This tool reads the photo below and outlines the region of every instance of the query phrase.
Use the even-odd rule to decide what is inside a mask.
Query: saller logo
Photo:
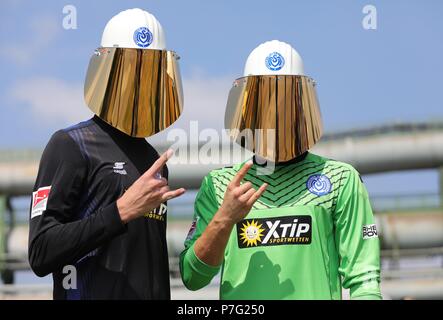
[[[312,224],[312,220],[311,216],[287,216],[283,217],[248,219],[240,221],[237,225],[237,238],[239,248],[244,248],[262,246],[266,246],[304,244],[310,244],[312,239],[311,236],[312,232],[311,228]]]

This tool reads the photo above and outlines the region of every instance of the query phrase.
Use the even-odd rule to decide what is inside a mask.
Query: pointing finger
[[[163,153],[145,173],[145,175],[148,175],[153,176],[160,171],[173,154],[173,150],[172,149],[168,149],[165,153]]]
[[[252,160],[249,160],[249,161],[245,163],[232,180],[232,183],[237,186],[241,185],[240,184],[240,183],[248,171],[253,165],[253,164]]]

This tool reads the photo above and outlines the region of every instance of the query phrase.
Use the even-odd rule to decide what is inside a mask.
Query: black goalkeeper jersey
[[[54,289],[53,294],[55,299],[170,299],[169,271],[166,238],[166,218],[167,208],[165,204],[126,224],[122,224],[115,201],[158,159],[158,153],[145,139],[129,137],[96,117],[55,133],[51,138],[43,153],[33,194],[30,212],[29,256],[30,266],[39,277],[53,273]],[[162,174],[167,179],[167,167]]]

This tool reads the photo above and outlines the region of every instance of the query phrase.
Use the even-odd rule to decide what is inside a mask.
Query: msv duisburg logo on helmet
[[[330,193],[332,189],[332,185],[330,180],[326,175],[318,174],[314,174],[316,175],[311,175],[308,179],[306,183],[306,186],[309,191],[310,192],[318,196],[320,196],[325,195]]]
[[[265,61],[266,65],[267,68],[272,71],[277,71],[282,69],[285,63],[285,59],[284,58],[281,54],[277,52],[274,52],[272,53],[266,57]]]
[[[153,40],[153,36],[150,30],[146,27],[139,27],[134,33],[133,38],[136,45],[142,48],[146,48],[151,44]]]

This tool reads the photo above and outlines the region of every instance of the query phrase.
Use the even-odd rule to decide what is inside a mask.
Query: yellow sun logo
[[[242,226],[240,236],[241,234],[241,240],[243,240],[243,243],[247,243],[247,247],[252,246],[257,246],[258,242],[262,241],[263,232],[266,230],[262,229],[262,224],[258,225],[258,223],[253,220],[251,222],[249,221],[244,222]]]

